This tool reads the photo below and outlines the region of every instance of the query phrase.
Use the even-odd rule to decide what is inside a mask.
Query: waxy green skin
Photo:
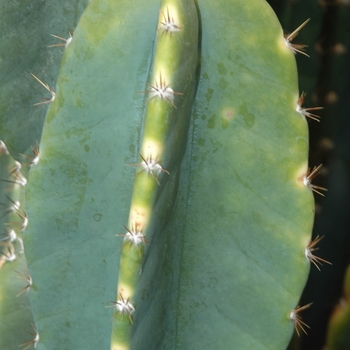
[[[263,0],[175,2],[179,6],[197,6],[198,11],[186,11],[185,24],[197,23],[201,54],[197,59],[198,47],[178,47],[191,57],[191,73],[175,78],[174,91],[181,92],[181,80],[195,88],[198,63],[201,70],[191,121],[179,127],[172,121],[156,135],[165,151],[159,154],[161,164],[170,174],[160,174],[158,185],[155,179],[128,165],[140,163],[140,154],[151,129],[147,129],[148,107],[160,103],[141,92],[149,90],[153,63],[165,59],[155,48],[160,1],[148,0],[137,4],[127,1],[93,0],[85,12],[63,57],[56,90],[57,94],[48,111],[40,144],[40,163],[30,170],[26,195],[29,224],[24,236],[25,250],[33,285],[29,294],[35,325],[41,335],[37,349],[127,349],[184,349],[213,348],[286,349],[294,327],[288,315],[297,304],[309,271],[309,264],[303,253],[311,235],[314,204],[312,192],[299,181],[307,171],[308,133],[306,119],[295,111],[298,97],[296,64],[293,54],[284,42],[282,30],[273,12]],[[130,225],[130,208],[145,182],[150,183],[147,204],[151,209],[147,231],[151,238],[140,254],[137,248],[122,248],[122,238],[114,235],[126,233],[122,225]],[[128,271],[127,252],[141,273],[131,276],[135,309],[132,325],[127,316],[115,315],[115,323],[122,322],[126,331],[111,342],[113,310],[105,307],[118,296],[119,271]],[[175,121],[183,111],[191,111],[191,105],[182,106],[186,97],[175,97],[175,108],[169,104],[165,106]],[[181,162],[184,143],[187,151]]]
[[[65,51],[57,84],[56,97],[47,114],[41,141],[41,161],[30,173],[27,195],[28,215],[31,219],[25,236],[26,254],[34,285],[30,295],[32,308],[40,338],[39,348],[49,348],[56,344],[62,348],[109,348],[112,324],[110,310],[105,308],[110,300],[114,300],[118,276],[121,239],[114,235],[122,232],[127,220],[135,171],[127,165],[135,163],[142,124],[142,115],[144,95],[138,92],[144,90],[150,64],[155,25],[158,14],[158,6],[149,2],[141,6],[104,1],[98,2],[93,1],[75,31],[72,42]],[[128,18],[132,15],[139,19],[139,29],[135,29]],[[130,40],[135,37],[140,53],[135,56],[135,46],[130,44]]]
[[[306,172],[308,148],[308,133],[306,120],[295,111],[298,96],[296,67],[293,55],[284,45],[282,31],[270,9],[259,2],[237,1],[230,12],[225,6],[226,2],[198,1],[202,19],[202,59],[201,76],[194,109],[194,120],[186,155],[176,204],[167,227],[158,226],[158,234],[150,248],[139,284],[140,306],[143,317],[139,317],[132,340],[133,348],[150,347],[155,343],[161,348],[224,348],[281,349],[287,346],[293,330],[288,314],[297,304],[309,271],[309,264],[303,253],[312,229],[314,203],[311,191],[300,184],[297,178]],[[258,26],[265,26],[264,35],[256,35]],[[168,264],[170,255],[177,264]],[[259,17],[251,10],[259,7]]]
[[[197,8],[193,1],[165,0],[161,2],[154,53],[154,59],[151,66],[151,75],[147,89],[148,98],[145,116],[145,123],[139,152],[145,162],[162,159],[162,171],[156,171],[150,175],[145,169],[138,172],[135,179],[129,217],[129,227],[142,231],[146,241],[153,245],[153,238],[154,228],[148,223],[153,220],[153,207],[166,192],[166,204],[155,218],[158,220],[169,212],[168,207],[173,205],[176,194],[176,185],[180,165],[186,144],[195,94],[198,81],[199,55],[198,57],[199,46],[198,37],[199,33]],[[122,252],[116,300],[121,297],[137,307],[134,303],[134,294],[142,267],[143,245],[130,247],[130,243],[125,243]],[[128,348],[132,315],[127,313],[124,317],[115,317],[114,322],[111,349],[120,348]],[[161,98],[151,94],[162,86],[170,91],[175,91],[172,95]],[[173,32],[166,30],[173,20],[176,24]]]

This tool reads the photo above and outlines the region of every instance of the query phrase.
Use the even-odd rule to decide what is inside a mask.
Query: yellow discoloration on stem
[[[140,230],[144,228],[148,225],[150,218],[150,208],[144,208],[137,205],[131,207],[130,212],[129,226],[131,227],[132,226]]]
[[[111,345],[111,350],[128,350],[129,348],[129,346],[127,345],[115,342],[114,341]]]

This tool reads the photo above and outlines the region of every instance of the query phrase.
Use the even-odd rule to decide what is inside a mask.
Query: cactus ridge
[[[186,137],[179,138],[173,134],[187,135],[196,86],[196,79],[198,63],[198,26],[196,22],[198,18],[196,6],[193,1],[186,2],[171,0],[166,0],[161,2],[158,20],[155,48],[150,77],[150,81],[147,85],[147,91],[144,129],[140,149],[140,163],[134,164],[141,169],[136,174],[130,210],[127,232],[124,236],[124,244],[122,250],[118,286],[117,299],[114,303],[116,310],[115,315],[119,313],[122,317],[115,317],[114,323],[111,349],[118,348],[128,348],[128,328],[131,324],[134,311],[137,316],[137,306],[134,301],[134,295],[145,251],[146,236],[148,244],[152,244],[153,234],[150,224],[152,220],[152,212],[156,202],[168,182],[164,175],[172,177],[174,169],[178,168],[181,161],[186,141]],[[189,44],[193,49],[189,54],[186,48]],[[165,168],[159,163],[166,163]]]
[[[292,43],[292,40],[299,34],[300,30],[306,26],[306,25],[310,20],[310,18],[305,21],[291,33],[286,35],[285,36],[285,42],[288,48],[289,47],[295,54],[298,53],[299,53],[306,56],[306,57],[310,57],[304,50],[309,46],[302,44],[296,44]]]
[[[26,214],[23,187],[26,181],[24,174],[25,168],[18,161],[14,160],[7,149],[6,145],[1,140],[0,145],[0,226],[1,224],[0,233],[0,347],[12,349],[17,348],[20,343],[25,341],[28,337],[25,330],[31,328],[30,323],[33,321],[27,293],[31,286],[31,282],[26,263],[24,251],[23,234],[28,223],[28,219]],[[25,280],[26,285],[22,286]]]
[[[24,246],[29,265],[16,270],[22,285],[15,293],[22,298],[28,294],[34,318],[32,339],[21,344],[26,348],[48,348],[54,343],[63,348],[108,348],[112,349],[149,348],[229,348],[275,349],[285,348],[293,331],[307,333],[308,326],[299,315],[313,303],[296,307],[311,265],[330,262],[313,255],[320,237],[310,242],[314,208],[313,192],[325,189],[311,183],[321,166],[307,171],[308,133],[306,118],[320,120],[313,112],[321,107],[303,108],[304,94],[298,94],[294,53],[304,54],[305,45],[290,43],[309,20],[285,37],[270,7],[259,0],[233,1],[230,7],[225,0],[210,1],[162,0],[160,6],[149,0],[136,4],[127,1],[93,0],[69,39],[53,35],[65,49],[55,90],[30,73],[52,96],[34,105],[50,104],[40,143],[31,148],[32,156],[22,154],[30,171],[27,185],[21,164],[12,160],[1,178],[10,193],[3,204],[9,230],[3,235],[0,265],[11,265]],[[1,156],[6,155],[6,145],[0,143]],[[26,207],[20,197],[26,189]],[[111,322],[106,308],[113,309]],[[259,35],[261,28],[267,28],[263,36]],[[261,16],[253,16],[257,7]],[[129,41],[133,38],[137,53]],[[135,17],[140,23],[135,29]]]

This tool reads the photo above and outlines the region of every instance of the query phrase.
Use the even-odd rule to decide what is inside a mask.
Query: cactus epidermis
[[[33,284],[29,294],[36,328],[40,335],[37,349],[69,348],[128,349],[181,349],[218,348],[281,349],[286,347],[297,321],[297,305],[310,265],[304,254],[312,228],[314,203],[311,189],[303,181],[307,173],[308,131],[304,115],[298,111],[297,72],[293,53],[285,42],[282,30],[272,10],[262,0],[194,1],[171,0],[132,2],[126,1],[94,0],[86,10],[63,57],[54,100],[48,109],[40,145],[40,160],[30,172],[26,196],[29,224],[24,236],[25,251]],[[194,102],[199,63],[201,67],[197,94]]]

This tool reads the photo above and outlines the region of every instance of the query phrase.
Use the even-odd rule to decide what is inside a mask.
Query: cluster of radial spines
[[[60,36],[52,34],[49,34],[53,37],[60,40],[61,42],[47,46],[50,48],[53,47],[64,47],[66,48],[71,42],[73,38],[73,36],[69,31],[69,36],[68,38],[64,38]]]
[[[4,225],[12,227],[17,227],[17,231],[18,230],[22,232],[25,230],[28,224],[28,219],[26,211],[24,209],[22,212],[18,209],[15,209],[14,212],[19,218],[20,220],[21,221],[9,222]],[[15,230],[11,229],[10,232]]]
[[[8,244],[5,249],[5,250],[0,252],[0,269],[4,263],[7,262],[11,262],[15,261],[17,257],[16,254],[14,247],[12,244]]]
[[[16,275],[17,273],[17,278],[26,282],[26,284],[19,292],[16,296],[17,297],[23,294],[24,293],[28,293],[33,284],[33,282],[28,270],[26,268],[25,272],[15,271]]]
[[[312,181],[320,172],[320,170],[322,166],[322,164],[318,165],[320,166],[315,166],[312,170],[308,169],[307,173],[302,177],[302,182],[304,186],[309,188],[310,189],[314,192],[322,196],[325,194],[319,191],[327,191],[327,189],[323,187],[313,184]]]
[[[310,307],[313,303],[310,303],[303,306],[302,307],[298,306],[291,311],[289,315],[290,320],[293,322],[295,330],[298,336],[300,336],[300,331],[301,331],[307,335],[307,331],[306,328],[310,328],[306,323],[302,321],[301,316],[298,314],[302,311]]]
[[[305,53],[305,49],[307,46],[308,45],[300,44],[296,44],[292,43],[293,39],[298,35],[300,31],[310,20],[310,18],[305,21],[297,28],[291,33],[284,36],[284,41],[286,45],[289,49],[291,49],[294,54],[299,53],[309,57],[309,55]]]
[[[0,233],[0,241],[1,245],[5,246],[5,251],[0,252],[0,266],[5,262],[10,262],[15,261],[17,257],[16,252],[16,243],[19,246],[18,253],[23,255],[24,251],[24,247],[22,238],[18,234],[17,232],[23,232],[26,228],[28,224],[28,218],[25,210],[21,211],[19,202],[14,202],[9,198],[13,204],[9,207],[5,206],[4,212],[6,216],[13,213],[19,220],[5,223],[5,232]]]
[[[120,291],[117,301],[109,301],[112,305],[106,306],[115,308],[115,311],[113,315],[113,319],[116,315],[120,315],[122,319],[126,315],[129,319],[131,323],[133,323],[132,319],[132,315],[135,310],[135,308],[133,304],[129,301],[129,298],[125,299]]]
[[[13,200],[10,196],[6,195],[7,201],[10,203],[0,203],[0,217],[2,217],[11,215],[14,221],[5,222],[5,232],[0,233],[0,242],[8,247],[4,252],[0,253],[0,266],[2,266],[4,262],[10,262],[16,260],[17,257],[16,252],[15,245],[18,241],[20,247],[19,254],[24,253],[24,247],[22,239],[19,237],[18,232],[24,232],[28,225],[28,219],[26,211],[21,208],[21,203],[17,200]],[[6,178],[0,180],[3,182],[8,183],[8,191],[13,190],[15,186],[25,187],[27,184],[27,180],[24,176],[21,171],[24,166],[28,166],[31,167],[37,165],[39,161],[39,143],[36,141],[36,146],[31,148],[34,156],[31,156],[20,154],[22,157],[26,158],[27,162],[22,164],[16,160],[9,170]],[[8,156],[10,154],[4,142],[0,140],[0,156],[3,155]],[[41,84],[45,85],[40,81]]]
[[[5,222],[4,226],[5,226],[4,232],[0,232],[0,244],[5,247],[4,251],[0,252],[0,267],[6,262],[10,262],[15,261],[17,257],[15,248],[19,246],[18,253],[20,254],[24,253],[24,248],[23,241],[17,232],[23,232],[26,228],[28,224],[28,220],[27,216],[26,211],[20,208],[20,201],[13,201],[9,196],[5,196],[11,204],[9,205],[6,203],[0,203],[2,209],[0,209],[2,212],[2,217],[6,217],[11,215],[12,218],[15,218],[15,221],[9,222]]]
[[[323,266],[322,262],[327,264],[332,265],[332,263],[324,259],[319,257],[314,254],[315,251],[319,250],[319,248],[315,246],[325,237],[323,236],[316,236],[316,238],[315,239],[310,241],[308,245],[305,249],[305,256],[320,272],[320,266]]]
[[[0,242],[5,242],[5,246],[6,245],[11,248],[9,249],[14,252],[15,251],[14,247],[14,243],[17,242],[19,243],[20,247],[19,253],[21,254],[25,251],[24,250],[23,240],[19,237],[14,229],[6,229],[6,232],[0,235]],[[11,259],[8,261],[12,261]]]
[[[142,162],[133,164],[128,164],[131,166],[136,166],[141,168],[141,170],[135,175],[138,175],[144,172],[154,178],[158,185],[160,185],[158,178],[161,173],[166,173],[170,176],[170,173],[160,165],[160,161],[158,161],[157,156],[155,157],[151,155],[153,154],[149,154],[145,157],[141,154],[139,154]]]
[[[14,165],[10,170],[8,174],[6,179],[1,179],[1,181],[6,182],[12,185],[18,185],[24,187],[27,185],[27,179],[23,176],[21,172],[22,164],[17,161],[15,161]]]
[[[32,347],[37,348],[37,345],[39,341],[39,334],[37,330],[33,324],[32,323],[32,327],[34,331],[34,333],[30,332],[26,332],[29,334],[34,338],[24,343],[20,344],[20,347],[25,347],[21,350],[26,350],[31,348]]]
[[[49,85],[43,82],[37,77],[32,73],[29,73],[52,95],[51,96],[50,98],[41,98],[41,102],[35,103],[34,106],[43,105],[43,104],[47,104],[54,101],[56,96],[56,95],[55,91],[51,88],[50,89]]]
[[[22,167],[27,167],[25,166],[31,167],[36,165],[39,163],[40,157],[39,143],[36,140],[36,145],[35,147],[31,146],[31,148],[33,155],[20,154],[24,159],[25,157],[25,163],[22,164],[17,161],[15,161],[15,165],[12,172],[10,174],[14,173],[18,173],[17,178],[17,184],[19,184],[23,186],[25,186],[27,182],[25,178],[21,175],[19,171],[20,171]]]
[[[159,23],[158,29],[161,33],[162,34],[167,33],[171,35],[175,32],[181,31],[182,29],[178,24],[175,19],[171,14],[170,16],[169,7],[167,7],[166,12],[166,13],[163,11],[161,11],[162,15],[162,19]]]
[[[296,108],[296,111],[302,115],[306,117],[314,120],[318,122],[320,122],[320,117],[317,115],[313,113],[313,111],[320,110],[324,109],[322,108],[324,107],[311,107],[307,108],[303,107],[303,105],[306,94],[305,92],[302,92],[298,100]]]
[[[31,146],[31,151],[32,149],[33,156],[29,156],[24,154],[19,154],[22,156],[25,158],[26,158],[27,162],[22,165],[31,167],[37,165],[39,161],[40,157],[39,144],[37,141],[35,147]]]
[[[176,92],[171,88],[169,83],[166,82],[165,78],[162,78],[162,74],[163,73],[159,72],[159,80],[156,79],[153,84],[148,84],[149,89],[144,92],[149,94],[149,100],[151,100],[157,98],[161,99],[162,101],[164,100],[168,102],[175,108],[176,108],[175,104],[174,103],[175,95],[182,95],[182,93],[180,92]]]
[[[130,247],[128,248],[134,247],[138,249],[138,250],[140,254],[140,249],[142,245],[147,244],[146,236],[142,233],[142,229],[137,229],[138,225],[134,224],[136,225],[133,225],[131,230],[129,229],[124,225],[123,225],[126,231],[128,231],[124,234],[119,234],[115,236],[120,236],[124,237],[123,247],[127,245]]]

